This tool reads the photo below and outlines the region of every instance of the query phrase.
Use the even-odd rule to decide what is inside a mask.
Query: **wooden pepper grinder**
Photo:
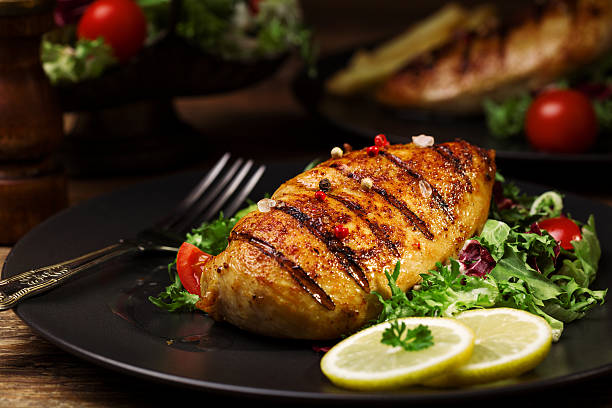
[[[42,69],[40,58],[41,35],[53,27],[53,0],[0,0],[0,244],[12,244],[38,223],[67,205],[66,176],[54,157],[63,137],[62,111],[54,95],[54,91]]]

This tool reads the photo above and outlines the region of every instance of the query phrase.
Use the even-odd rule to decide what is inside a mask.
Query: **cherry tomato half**
[[[87,7],[77,26],[77,37],[93,40],[103,36],[105,42],[112,48],[115,56],[123,63],[139,52],[143,46],[147,32],[147,24],[145,16],[138,4],[131,0],[96,0]]]
[[[538,224],[540,228],[547,231],[556,241],[560,243],[561,247],[567,250],[573,249],[572,241],[577,241],[582,239],[581,233],[579,227],[573,221],[566,217],[556,217],[539,221]]]
[[[573,90],[565,90],[557,89],[542,92],[532,103],[526,112],[525,128],[528,141],[536,150],[559,153],[583,153],[593,146],[597,135],[597,118],[591,102],[583,93]]]
[[[179,249],[177,256],[177,263],[176,265],[178,274],[183,287],[190,293],[200,295],[200,281],[203,265],[213,257],[198,248],[190,243],[184,242]]]

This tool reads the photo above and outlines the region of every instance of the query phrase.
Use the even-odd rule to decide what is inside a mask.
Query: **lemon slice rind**
[[[449,370],[453,370],[470,359],[474,344],[474,333],[469,327],[454,319],[446,318],[413,317],[398,319],[411,329],[421,324],[429,327],[433,336],[434,345],[425,349],[416,351],[407,351],[399,347],[393,347],[380,343],[383,331],[391,324],[386,322],[365,329],[343,340],[330,349],[321,359],[321,369],[331,382],[340,387],[359,390],[375,390],[392,389],[420,383],[426,379],[440,375]]]
[[[451,373],[426,380],[424,384],[430,386],[442,387],[471,385],[496,381],[518,376],[533,369],[545,359],[549,352],[552,341],[552,331],[548,323],[541,317],[522,310],[507,308],[470,310],[457,315],[456,318],[469,326],[474,330],[476,337],[474,351],[470,359]],[[507,325],[497,337],[493,339],[495,328],[487,329],[486,325]],[[504,334],[503,330],[510,331]]]

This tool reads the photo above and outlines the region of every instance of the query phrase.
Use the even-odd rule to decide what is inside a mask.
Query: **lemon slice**
[[[552,339],[552,331],[550,325],[541,317],[522,310],[507,308],[494,308],[465,311],[456,316],[457,319],[471,328],[476,336],[473,354],[467,363],[459,367],[453,372],[447,375],[427,381],[426,385],[441,386],[450,386],[467,385],[490,382],[517,376],[534,368],[544,360],[550,350]]]
[[[474,334],[470,328],[455,319],[440,318],[414,317],[399,319],[399,323],[405,323],[408,329],[413,329],[419,325],[426,325],[431,332],[434,344],[427,348],[415,351],[407,351],[400,347],[394,347],[381,343],[382,334],[392,323],[386,322],[365,329],[343,340],[330,349],[321,360],[321,370],[335,384],[342,387],[360,390],[372,390],[391,389],[418,383],[430,377],[439,375],[447,370],[452,369],[466,362],[471,355],[474,343]]]

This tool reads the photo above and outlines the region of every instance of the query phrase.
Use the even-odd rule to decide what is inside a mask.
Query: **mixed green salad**
[[[387,299],[378,294],[382,307],[379,317],[372,324],[403,317],[418,316],[452,316],[465,310],[479,308],[508,307],[525,310],[543,317],[551,326],[555,340],[559,339],[565,324],[581,318],[593,307],[604,302],[607,290],[593,290],[589,287],[596,277],[601,250],[595,227],[594,216],[590,216],[586,223],[580,223],[564,211],[562,195],[552,190],[536,196],[525,195],[513,182],[507,182],[498,172],[488,219],[480,235],[468,240],[458,256],[422,275],[422,282],[406,293],[395,284],[401,267],[398,261],[393,272],[385,271],[393,295]],[[226,247],[229,233],[238,220],[249,212],[257,209],[256,204],[251,204],[232,217],[226,218],[222,215],[212,222],[204,224],[187,235],[186,241],[212,255],[218,254]],[[157,297],[149,298],[154,304],[168,311],[193,311],[199,296],[185,291],[172,263],[167,267],[172,283]],[[545,226],[558,237],[546,220],[566,220],[580,229],[569,243],[555,237],[540,225]],[[386,341],[392,344],[400,342],[404,331],[400,326],[388,333]],[[426,330],[408,334],[410,338],[422,338],[423,343],[428,343]]]
[[[228,60],[247,61],[278,56],[293,49],[298,49],[308,66],[313,66],[314,54],[311,31],[303,24],[301,12],[297,0],[182,0],[173,27],[175,35],[204,52]],[[41,58],[44,69],[52,83],[73,83],[98,77],[110,67],[125,62],[117,58],[111,45],[101,37],[92,39],[82,35],[81,22],[77,20],[76,24],[67,24],[58,32],[51,32],[44,36],[41,47]],[[172,0],[134,0],[146,17],[146,35],[143,46],[150,46],[170,31],[173,13]],[[109,38],[116,29],[113,22],[96,22],[103,33],[108,26]],[[132,41],[127,35],[121,41]],[[96,1],[89,6],[96,6]],[[122,9],[117,14],[124,14]]]

